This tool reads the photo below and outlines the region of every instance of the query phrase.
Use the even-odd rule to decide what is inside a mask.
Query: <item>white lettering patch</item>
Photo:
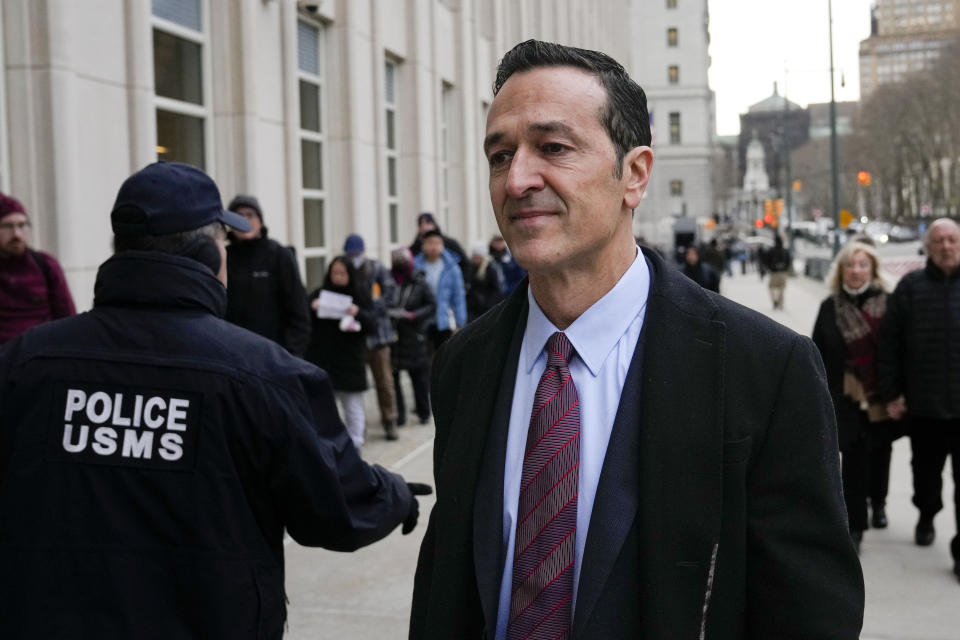
[[[86,463],[141,467],[169,470],[188,470],[193,468],[199,421],[200,395],[192,392],[136,388],[102,388],[84,383],[65,383],[54,395],[62,410],[55,410],[50,440],[51,453],[57,458]]]

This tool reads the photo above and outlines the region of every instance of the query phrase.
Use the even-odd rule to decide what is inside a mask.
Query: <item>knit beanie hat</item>
[[[229,211],[236,212],[239,207],[246,207],[252,209],[256,214],[262,225],[263,221],[262,209],[257,198],[253,196],[241,194],[237,194],[231,201],[227,207]]]
[[[364,239],[358,234],[354,233],[349,235],[345,240],[344,249],[344,253],[351,255],[362,254],[365,250]]]
[[[20,213],[27,215],[22,203],[18,200],[10,196],[0,193],[0,220],[13,213]]]

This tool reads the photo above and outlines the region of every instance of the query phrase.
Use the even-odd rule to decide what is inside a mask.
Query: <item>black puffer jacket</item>
[[[300,544],[348,551],[384,537],[409,514],[412,498],[401,477],[361,461],[339,418],[328,379],[322,371],[267,340],[221,320],[227,293],[208,268],[188,258],[151,252],[126,252],[111,258],[98,270],[93,311],[35,327],[0,350],[0,638],[181,638],[280,639],[284,629],[284,530]]]
[[[908,412],[911,416],[938,419],[960,418],[960,270],[947,276],[929,260],[926,266],[903,277],[890,298],[882,327],[879,354],[879,379],[878,398],[887,402],[905,393]]]
[[[310,325],[307,307],[304,302],[306,295],[293,253],[287,248],[267,237],[265,229],[262,237],[253,240],[235,241],[228,246],[228,299],[225,319],[274,341],[295,355],[303,356],[309,339]]]
[[[391,303],[398,339],[392,348],[393,365],[395,369],[415,370],[427,366],[427,350],[426,325],[435,314],[436,300],[422,272],[416,270],[411,278],[395,289],[396,297]],[[413,314],[412,318],[395,312],[401,310]]]

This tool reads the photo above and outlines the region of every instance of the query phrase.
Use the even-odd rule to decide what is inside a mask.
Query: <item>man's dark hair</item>
[[[517,45],[506,53],[499,64],[493,90],[495,96],[510,76],[516,73],[539,67],[560,66],[570,66],[582,69],[594,75],[607,92],[607,102],[599,118],[615,147],[617,160],[616,173],[617,177],[621,176],[623,158],[633,147],[651,145],[651,133],[645,93],[641,87],[631,79],[622,65],[605,53],[535,40],[528,40]]]
[[[425,232],[421,235],[421,241],[425,241],[427,238],[434,237],[439,237],[443,242],[444,238],[441,232],[436,229],[432,229]]]
[[[153,251],[189,257],[209,267],[215,274],[219,272],[221,257],[215,240],[225,237],[225,230],[221,222],[217,221],[190,231],[161,235],[114,236],[114,253],[118,254],[127,251]]]

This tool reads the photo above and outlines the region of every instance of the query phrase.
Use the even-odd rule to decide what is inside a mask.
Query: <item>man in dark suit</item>
[[[500,230],[529,279],[505,301],[452,338],[437,355],[433,373],[433,400],[437,430],[434,461],[438,495],[417,565],[410,638],[539,639],[858,638],[863,612],[863,580],[842,505],[835,423],[822,365],[811,341],[695,285],[652,252],[638,250],[632,235],[632,212],[640,203],[653,163],[645,95],[612,58],[596,52],[528,40],[507,53],[499,67],[484,146],[490,167],[490,195]]]

